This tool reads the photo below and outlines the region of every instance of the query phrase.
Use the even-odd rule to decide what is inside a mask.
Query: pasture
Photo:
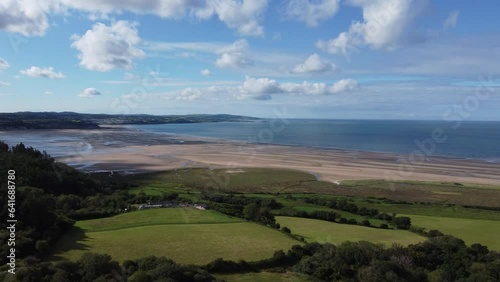
[[[51,260],[58,260],[63,259],[76,260],[85,252],[107,253],[116,260],[121,262],[127,259],[141,258],[150,255],[165,256],[183,264],[205,264],[219,258],[234,260],[244,259],[250,261],[271,257],[276,250],[287,250],[292,246],[301,243],[280,232],[258,224],[230,218],[214,211],[200,211],[190,208],[184,209],[190,220],[186,221],[182,216],[181,208],[165,208],[152,210],[132,212],[111,218],[77,222],[77,228],[59,241]],[[137,221],[149,223],[139,227]]]
[[[479,243],[487,246],[491,250],[495,250],[500,251],[500,242],[499,238],[500,226],[500,221],[486,220],[475,219],[453,218],[434,216],[410,215],[404,215],[410,217],[412,221],[412,225],[414,226],[426,228],[426,230],[435,229],[440,231],[445,234],[452,235],[461,239],[468,245],[475,243]]]
[[[94,174],[95,178],[107,181],[133,183],[137,186],[131,189],[136,193],[142,190],[147,194],[159,194],[163,191],[168,192],[174,190],[193,190],[219,192],[256,193],[288,194],[307,193],[355,197],[370,197],[385,198],[397,201],[420,202],[426,202],[442,204],[452,204],[474,206],[497,207],[498,203],[494,200],[500,196],[500,186],[479,184],[407,181],[363,180],[355,181],[342,181],[339,185],[328,182],[316,180],[315,176],[307,172],[283,169],[267,168],[221,169],[199,168],[189,168],[136,175],[114,175],[111,179],[108,175]]]
[[[290,228],[292,233],[303,237],[308,242],[329,243],[338,244],[347,241],[367,241],[375,243],[381,243],[388,246],[394,243],[405,245],[417,243],[425,240],[425,238],[411,232],[402,230],[382,229],[365,227],[356,225],[340,224],[320,220],[290,217],[285,217],[279,216],[275,218],[281,225]]]
[[[239,274],[221,275],[217,275],[217,277],[222,279],[228,282],[252,282],[256,281],[263,282],[297,282],[318,281],[313,279],[297,273],[289,273],[291,272],[283,273],[259,272],[257,273],[251,272],[249,273]]]

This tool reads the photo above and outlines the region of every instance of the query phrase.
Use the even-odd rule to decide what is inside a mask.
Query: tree
[[[282,227],[281,230],[286,233],[289,234],[291,233],[291,230],[289,228],[285,226],[286,227]]]
[[[393,219],[393,223],[394,223],[397,229],[401,229],[406,230],[410,229],[411,225],[411,218],[407,217],[394,217]]]
[[[118,263],[112,260],[111,256],[104,254],[89,253],[85,253],[78,261],[80,267],[79,272],[82,277],[82,281],[94,281],[102,277],[113,277],[112,272],[120,273],[121,269]]]
[[[243,211],[244,218],[248,220],[255,220],[258,216],[258,214],[260,206],[256,203],[251,203],[247,205],[246,205]]]
[[[365,219],[366,220],[364,220],[360,223],[364,226],[370,227],[371,225],[370,221]]]

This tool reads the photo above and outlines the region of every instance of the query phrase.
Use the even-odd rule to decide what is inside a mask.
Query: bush
[[[291,233],[291,230],[289,228],[285,226],[286,227],[282,227],[281,230],[286,233],[289,234]]]

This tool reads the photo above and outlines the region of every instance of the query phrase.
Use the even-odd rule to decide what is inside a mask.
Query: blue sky
[[[277,1],[255,0],[210,0],[206,1],[170,0],[119,1],[107,0],[0,0],[0,112],[29,111],[66,111],[125,114],[167,114],[224,113],[266,117],[285,115],[290,118],[407,119],[464,120],[500,120],[500,77],[500,19],[497,1],[446,0],[442,1],[413,0],[299,0]]]

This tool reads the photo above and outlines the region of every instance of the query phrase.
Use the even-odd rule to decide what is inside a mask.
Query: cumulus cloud
[[[455,10],[450,13],[448,17],[443,23],[443,29],[446,30],[450,29],[455,27],[460,13],[459,11]]]
[[[0,81],[0,87],[3,86],[10,86],[11,83],[2,81]]]
[[[349,79],[343,79],[336,82],[331,85],[324,83],[313,83],[305,81],[301,83],[284,83],[280,84],[276,80],[267,78],[255,78],[247,76],[242,86],[238,87],[238,93],[239,97],[249,97],[255,99],[263,100],[270,99],[272,94],[285,94],[308,95],[329,95],[354,90],[358,88],[358,84],[355,80]]]
[[[264,12],[267,8],[268,4],[268,0],[219,0],[197,1],[167,0],[145,0],[141,1],[131,0],[124,0],[120,1],[110,0],[89,0],[85,1],[77,0],[60,0],[64,7],[89,12],[92,17],[96,15],[103,17],[111,13],[119,13],[125,11],[131,12],[137,14],[151,14],[156,15],[162,18],[173,19],[178,19],[189,17],[201,20],[207,20],[215,16],[228,27],[235,30],[240,34],[246,36],[260,36],[264,34],[264,29],[260,22]]]
[[[219,49],[216,53],[220,55],[218,59],[216,60],[215,65],[220,68],[241,68],[251,64],[248,58],[248,50],[249,46],[247,41],[245,39],[241,39],[236,41],[230,45],[224,47]]]
[[[11,32],[19,33],[25,36],[43,36],[49,26],[47,18],[47,14],[55,9],[58,5],[57,1],[38,0],[2,0],[0,3],[0,30]]]
[[[329,72],[335,70],[335,65],[327,61],[321,59],[321,57],[316,53],[311,55],[306,59],[304,63],[296,65],[292,70],[292,73],[302,74],[307,73],[322,73]]]
[[[255,78],[246,76],[245,80],[242,86],[239,87],[240,93],[239,97],[241,98],[247,96],[248,96],[254,99],[261,100],[267,100],[271,99],[271,94],[275,94],[283,92],[279,84],[275,80],[267,78]]]
[[[211,76],[212,74],[213,73],[209,70],[207,69],[203,69],[200,71],[201,75],[206,76]]]
[[[84,91],[80,93],[79,96],[83,98],[93,98],[91,97],[102,95],[99,91],[95,90],[97,89],[92,87],[91,88],[87,88],[83,90]]]
[[[43,68],[32,66],[31,68],[19,71],[23,74],[32,77],[39,77],[53,79],[60,79],[65,77],[64,73],[59,72],[55,72],[53,67]]]
[[[424,2],[418,2],[414,0],[351,0],[350,3],[354,6],[362,8],[363,12],[363,22],[353,22],[348,31],[340,33],[335,39],[324,41],[318,41],[316,44],[317,47],[333,54],[347,54],[354,48],[367,45],[373,49],[393,50],[399,47],[404,40],[405,33],[415,17],[419,13]]]
[[[9,63],[5,60],[1,58],[0,59],[0,70],[6,69],[10,67]]]
[[[288,0],[286,4],[284,12],[286,18],[298,21],[303,22],[309,27],[315,27],[319,25],[319,23],[333,17],[337,13],[339,6],[340,0],[322,0],[318,1],[304,0]]]
[[[239,34],[246,36],[262,36],[264,33],[264,27],[260,24],[261,18],[268,5],[268,0],[245,0],[241,1],[227,0],[214,0],[212,1],[207,1],[206,6],[201,9],[195,10],[194,14],[195,14],[200,18],[208,18],[215,14],[220,21],[224,22],[229,28],[237,30]]]
[[[125,21],[119,21],[107,26],[101,22],[96,24],[82,36],[74,35],[70,38],[73,40],[72,47],[80,51],[78,57],[80,60],[80,66],[90,70],[103,71],[108,71],[114,69],[132,69],[134,66],[133,60],[142,58],[146,55],[142,50],[136,47],[141,41],[136,28],[138,24]]]
[[[288,82],[284,83],[280,83],[274,79],[263,77],[258,78],[249,76],[246,76],[244,81],[241,84],[234,86],[225,85],[221,86],[213,86],[201,88],[196,88],[190,87],[162,94],[162,97],[167,100],[185,100],[189,101],[200,100],[211,100],[234,99],[241,100],[245,99],[266,100],[272,99],[273,95],[308,95],[315,96],[339,94],[345,92],[355,91],[359,88],[358,84],[355,80],[349,79],[344,79],[334,82],[333,84],[319,83],[305,81],[301,83]]]

